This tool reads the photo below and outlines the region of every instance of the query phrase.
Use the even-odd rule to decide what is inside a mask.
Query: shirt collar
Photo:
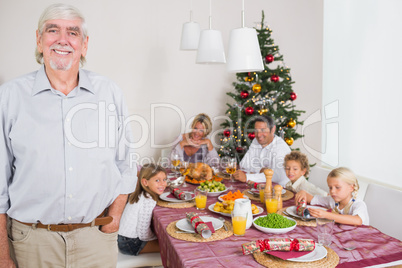
[[[254,139],[252,143],[251,142],[250,147],[257,148],[261,149],[262,148],[261,144],[258,143],[257,139]],[[280,138],[276,135],[275,134],[274,138],[271,143],[270,143],[262,149],[267,149],[272,147],[274,143],[275,144],[277,142],[277,138]]]
[[[292,185],[295,189],[296,188],[300,185],[305,181],[306,181],[305,177],[303,176],[299,177]]]
[[[32,91],[32,96],[33,96],[43,91],[50,90],[52,89],[50,83],[46,74],[44,65],[42,64],[36,75],[36,76]],[[95,94],[94,89],[90,80],[88,76],[85,71],[80,68],[79,71],[79,83],[78,87],[81,89],[84,89],[93,94]]]

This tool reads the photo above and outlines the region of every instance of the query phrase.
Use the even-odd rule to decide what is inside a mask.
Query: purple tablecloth
[[[179,267],[203,267],[207,268],[214,267],[263,267],[255,261],[252,255],[242,256],[241,244],[260,239],[279,237],[283,237],[313,239],[317,242],[316,227],[298,226],[292,231],[285,234],[277,235],[264,233],[259,231],[252,226],[247,230],[244,237],[240,237],[232,236],[223,240],[201,243],[189,242],[173,238],[167,234],[166,228],[171,222],[185,218],[185,213],[189,211],[198,211],[194,208],[176,209],[160,207],[158,205],[154,210],[153,224],[160,243],[162,260],[164,267],[174,268]],[[337,253],[340,259],[340,263],[337,267],[360,267],[385,263],[398,260],[402,260],[402,242],[396,239],[382,233],[375,228],[370,226],[355,226],[336,224],[334,228],[334,233],[333,242],[330,247]],[[199,213],[214,217],[222,216],[207,209]],[[232,185],[243,192],[247,185],[237,182]],[[212,197],[208,196],[207,206],[218,201],[216,197]],[[294,205],[294,200],[292,199],[284,202],[284,207]],[[356,249],[352,251],[347,251],[341,248],[351,246],[356,246]],[[192,190],[196,186],[187,184],[186,190]],[[258,201],[251,201],[256,205],[265,207]],[[223,217],[228,221],[231,217]],[[225,181],[226,186],[231,184]],[[265,211],[262,215],[266,215]]]

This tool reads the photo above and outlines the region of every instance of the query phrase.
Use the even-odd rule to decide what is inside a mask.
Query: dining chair
[[[370,225],[378,229],[382,232],[386,234],[394,237],[402,241],[402,228],[401,230],[402,216],[399,206],[402,200],[402,191],[395,189],[376,184],[370,183],[367,188],[367,190],[364,199],[368,209]]]
[[[331,170],[329,169],[318,166],[313,166],[315,167],[311,168],[309,176],[308,181],[312,183],[323,190],[328,192],[329,190],[327,183],[327,177]]]
[[[118,259],[116,268],[124,268],[145,267],[160,267],[162,266],[162,262],[160,253],[144,253],[137,256],[127,255],[125,255],[120,252],[118,254]]]

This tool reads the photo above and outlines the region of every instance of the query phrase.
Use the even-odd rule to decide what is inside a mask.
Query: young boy
[[[286,155],[284,160],[285,164],[285,170],[286,174],[290,181],[286,184],[285,188],[297,192],[303,190],[314,196],[317,195],[324,196],[328,196],[328,193],[311,183],[306,180],[305,176],[307,176],[309,172],[309,166],[308,159],[306,155],[298,151],[292,151],[290,154]]]

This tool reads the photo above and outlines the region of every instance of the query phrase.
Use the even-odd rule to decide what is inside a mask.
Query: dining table
[[[232,235],[223,239],[207,242],[196,242],[177,239],[170,235],[167,228],[173,222],[187,218],[185,213],[192,212],[197,213],[201,216],[207,216],[216,218],[223,217],[225,221],[231,223],[231,218],[209,210],[208,206],[218,201],[218,196],[208,196],[206,210],[197,210],[195,206],[180,208],[175,208],[167,206],[156,206],[153,212],[153,227],[159,241],[160,250],[163,266],[171,268],[192,267],[208,268],[213,267],[266,267],[256,261],[254,254],[243,255],[242,244],[249,243],[257,240],[275,238],[310,239],[317,241],[317,231],[315,226],[308,226],[298,225],[292,231],[281,234],[275,234],[267,233],[257,230],[253,225],[246,231],[244,236],[236,236]],[[333,231],[332,242],[328,247],[336,258],[336,263],[333,267],[364,267],[376,265],[382,266],[391,263],[402,263],[402,242],[381,232],[373,226],[356,226],[341,224],[335,224]],[[249,186],[245,183],[222,180],[226,187],[233,186],[234,191],[248,192]],[[278,263],[272,267],[320,267],[305,263],[286,261],[287,265],[283,265],[283,261],[278,259]],[[289,199],[283,201],[283,208],[295,206],[294,196]],[[259,200],[250,198],[251,202],[257,206],[262,207],[265,211],[260,215],[267,215],[265,207]],[[187,183],[186,187],[177,187],[183,191],[192,191],[198,186]],[[352,250],[343,249],[349,247],[356,247]]]

